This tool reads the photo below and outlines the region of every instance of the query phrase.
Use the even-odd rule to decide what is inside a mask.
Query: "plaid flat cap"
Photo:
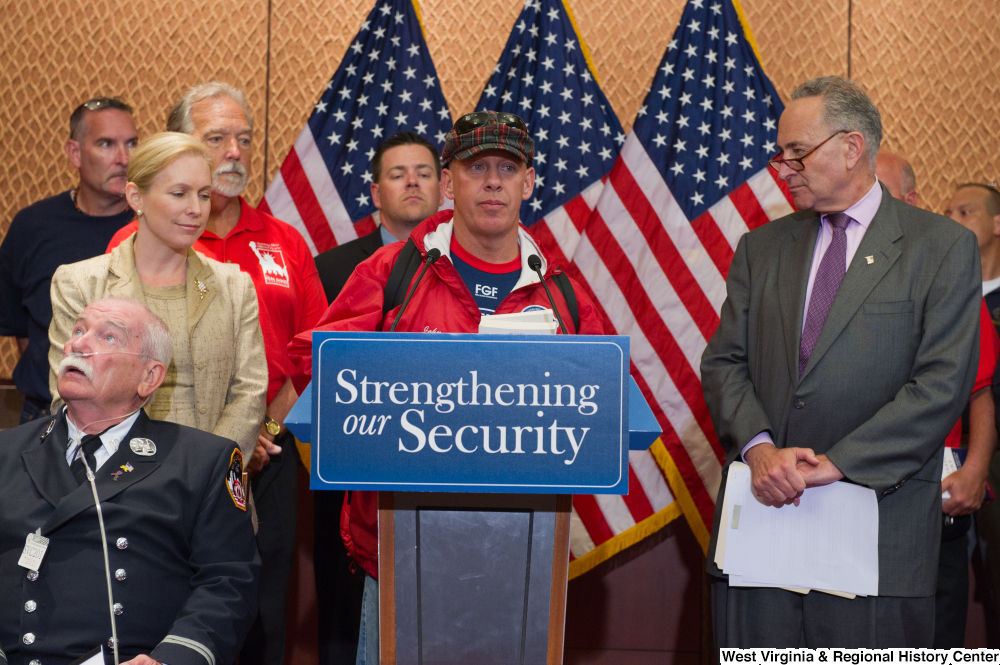
[[[446,137],[442,154],[442,164],[446,166],[454,159],[463,160],[486,150],[502,150],[515,154],[530,168],[534,154],[534,141],[527,132],[525,122],[512,114],[489,111],[466,114],[456,122],[454,128]]]

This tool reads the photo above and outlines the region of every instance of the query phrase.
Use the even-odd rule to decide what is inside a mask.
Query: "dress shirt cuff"
[[[745,456],[749,449],[759,444],[766,443],[773,445],[773,441],[770,435],[767,431],[762,431],[751,439],[743,448],[741,452],[741,458],[746,463]]]

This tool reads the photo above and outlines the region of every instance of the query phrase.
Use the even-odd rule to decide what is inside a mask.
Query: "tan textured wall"
[[[995,2],[964,0],[947,4],[937,0],[854,0],[852,51],[852,77],[868,90],[882,114],[885,138],[882,147],[912,158],[923,207],[942,213],[955,186],[964,182],[997,182],[1000,178],[1000,20]]]
[[[0,232],[20,207],[73,185],[74,177],[62,152],[69,110],[92,94],[120,94],[135,106],[142,135],[161,129],[170,103],[186,86],[215,76],[246,88],[256,116],[254,175],[248,197],[256,202],[291,146],[374,0],[270,0],[249,1],[219,0],[210,6],[187,2],[102,0],[0,0],[0,191]],[[997,181],[1000,132],[996,132],[1000,61],[1000,23],[991,3],[977,0],[815,0],[806,4],[787,0],[744,0],[743,6],[758,43],[765,69],[784,99],[796,84],[813,75],[848,73],[849,3],[851,76],[867,88],[882,111],[888,148],[912,158],[926,207],[940,211],[955,183],[968,180]],[[577,24],[591,51],[603,89],[628,130],[683,8],[683,0],[571,0]],[[421,12],[428,44],[454,116],[472,109],[523,4],[521,0],[497,0],[478,13],[459,0],[422,0]],[[0,344],[0,376],[9,376],[15,356],[11,344]]]

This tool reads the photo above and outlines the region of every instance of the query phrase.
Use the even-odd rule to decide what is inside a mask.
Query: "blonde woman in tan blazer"
[[[267,369],[255,291],[250,277],[234,265],[223,264],[192,251],[191,246],[203,231],[209,215],[212,180],[209,154],[201,142],[185,134],[166,132],[149,137],[140,144],[130,159],[126,197],[139,219],[139,231],[108,254],[58,268],[53,277],[51,289],[53,316],[49,331],[50,386],[53,396],[53,409],[62,404],[56,388],[56,369],[61,359],[63,346],[73,333],[76,319],[87,304],[110,297],[127,297],[143,302],[169,324],[175,351],[167,379],[146,407],[151,417],[196,427],[235,441],[243,453],[245,466],[251,458],[265,411]]]

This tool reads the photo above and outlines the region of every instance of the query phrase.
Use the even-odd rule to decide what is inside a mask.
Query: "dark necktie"
[[[98,449],[103,445],[99,434],[92,434],[83,437],[81,445],[87,463],[92,471],[96,471],[96,461],[95,454]],[[86,468],[83,460],[78,455],[71,464],[70,468],[78,484],[82,484],[87,481]]]
[[[799,375],[803,373],[826,320],[833,302],[846,273],[846,227],[852,218],[841,212],[829,214],[827,218],[832,230],[832,240],[820,263],[814,282],[805,323],[800,342]]]

